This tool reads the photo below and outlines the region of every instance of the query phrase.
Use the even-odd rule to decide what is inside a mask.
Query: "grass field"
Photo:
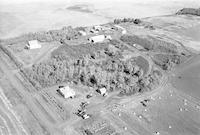
[[[8,47],[17,58],[24,63],[24,66],[32,65],[33,64],[38,63],[48,58],[53,50],[57,48],[60,44],[56,42],[51,42],[53,43],[40,43],[42,47],[39,49],[35,49],[31,50],[25,49],[26,44],[22,44],[20,43],[8,46]]]

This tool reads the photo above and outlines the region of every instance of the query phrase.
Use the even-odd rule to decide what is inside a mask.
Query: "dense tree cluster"
[[[114,24],[126,23],[127,22],[136,24],[140,24],[142,21],[140,19],[128,18],[125,18],[121,19],[114,19]]]
[[[45,87],[61,83],[62,82],[71,81],[77,84],[80,84],[96,88],[99,87],[105,87],[111,91],[117,90],[121,90],[121,94],[133,94],[137,92],[141,92],[151,90],[154,85],[160,81],[153,73],[149,75],[145,76],[143,75],[143,71],[136,63],[136,59],[132,58],[126,61],[122,61],[120,58],[120,51],[113,51],[113,49],[106,48],[104,51],[99,51],[95,53],[87,55],[83,57],[74,59],[61,59],[58,56],[53,58],[48,61],[38,64],[32,66],[32,69],[24,69],[24,72],[33,85]]]
[[[55,30],[51,30],[46,32],[42,32],[30,33],[22,35],[18,37],[6,39],[1,41],[1,44],[4,45],[8,45],[8,44],[10,45],[18,43],[26,43],[28,41],[33,40],[37,40],[43,42],[45,42],[58,41],[62,43],[63,42],[66,40],[76,39],[79,35],[77,30],[74,29],[70,26],[66,27],[61,28],[63,29]]]
[[[140,37],[136,35],[125,35],[121,36],[120,40],[132,46],[134,44],[138,44],[145,48],[147,50],[160,52],[171,53],[177,53],[177,48],[174,44],[161,40],[149,36],[148,38]]]
[[[175,14],[181,15],[182,14],[186,14],[187,16],[187,14],[191,15],[195,15],[200,16],[200,7],[199,9],[191,8],[184,8],[180,10]]]
[[[61,46],[57,49],[55,50],[51,53],[52,57],[56,57],[59,58],[57,57],[64,59],[68,58],[73,59],[79,58],[84,56],[88,54],[93,54],[95,52],[100,52],[98,51],[103,50],[108,47],[108,44],[104,43],[97,43],[90,45],[92,44],[86,43],[88,44],[79,44],[81,45],[72,46],[65,44]]]

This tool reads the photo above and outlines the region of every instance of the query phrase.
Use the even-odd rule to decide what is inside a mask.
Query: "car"
[[[63,88],[65,86],[59,86],[59,88]]]

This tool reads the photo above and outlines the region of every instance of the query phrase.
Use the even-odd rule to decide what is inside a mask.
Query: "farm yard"
[[[198,88],[199,84],[194,87],[192,82],[187,90],[179,87],[185,82],[185,74],[192,78],[199,79],[198,69],[199,63],[195,58],[199,58],[194,52],[178,42],[169,38],[162,39],[158,37],[160,33],[158,24],[153,25],[152,20],[147,18],[141,19],[125,18],[123,19],[116,19],[112,22],[107,24],[88,27],[82,27],[74,28],[70,27],[38,33],[32,33],[11,39],[1,41],[0,49],[0,134],[7,134],[26,135],[31,134],[36,135],[45,134],[61,135],[65,134],[70,135],[174,135],[198,135],[200,132],[200,105],[199,100],[194,96],[199,94]],[[34,43],[38,43],[42,46],[31,46],[30,42]],[[180,81],[179,85],[174,85],[174,81]],[[28,49],[23,48],[29,43]],[[194,90],[187,92],[190,87]],[[183,69],[182,64],[187,65]]]

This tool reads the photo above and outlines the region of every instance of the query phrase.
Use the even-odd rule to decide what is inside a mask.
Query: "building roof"
[[[28,41],[27,47],[31,49],[37,48],[41,48],[41,44],[38,44],[40,43],[36,40],[32,40]]]
[[[59,90],[63,95],[66,99],[67,98],[75,96],[75,91],[71,88],[68,86],[66,86],[59,89]]]
[[[32,41],[28,41],[29,45],[33,45],[38,44],[38,41],[36,40],[30,40]]]
[[[79,33],[84,36],[88,34],[84,31],[80,30]]]
[[[96,36],[90,37],[89,40],[95,42],[101,42],[105,40],[105,35],[98,35]]]
[[[101,94],[105,94],[107,90],[105,89],[107,88],[102,87],[104,88],[100,88],[99,90]]]

